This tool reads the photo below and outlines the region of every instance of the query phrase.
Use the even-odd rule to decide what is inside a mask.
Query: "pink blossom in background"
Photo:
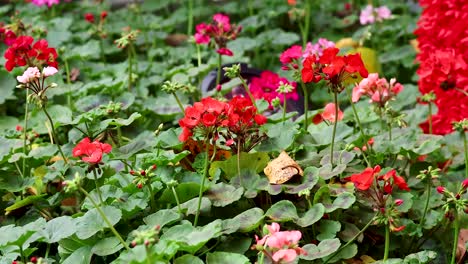
[[[55,67],[49,66],[46,67],[45,66],[42,72],[44,77],[48,77],[56,74],[58,71]]]
[[[397,83],[395,78],[392,78],[389,83],[385,78],[379,78],[378,73],[370,73],[368,77],[362,80],[357,86],[353,88],[352,97],[352,102],[358,102],[361,96],[366,95],[371,98],[370,101],[372,103],[376,103],[382,106],[388,101],[395,97],[399,93],[403,90],[403,86],[399,83]]]
[[[328,121],[332,123],[334,123],[336,118],[336,114],[335,105],[334,103],[328,103],[325,107],[323,112],[321,115],[323,119]],[[343,113],[339,108],[338,110],[338,114],[337,121],[341,121],[343,118]]]
[[[361,9],[360,17],[359,17],[361,25],[372,24],[376,22],[382,22],[382,21],[390,18],[391,16],[391,12],[389,8],[385,6],[383,6],[375,8],[371,5],[367,5],[362,11]]]
[[[59,4],[60,2],[60,0],[32,0],[31,2],[34,4],[38,6],[42,6],[47,5],[49,7],[50,7],[55,4]]]
[[[320,38],[317,42],[313,44],[310,42],[307,43],[305,50],[302,56],[303,58],[307,58],[308,56],[315,55],[319,57],[323,55],[323,50],[328,49],[326,48],[331,48],[335,47],[335,43],[325,38]]]
[[[36,67],[28,67],[23,74],[23,75],[17,77],[18,82],[25,84],[29,83],[29,82],[33,81],[41,76],[41,74],[38,68]]]
[[[280,102],[283,103],[285,99],[298,100],[299,98],[296,90],[297,86],[297,82],[290,82],[285,78],[281,77],[277,74],[273,72],[269,71],[263,71],[259,77],[252,78],[249,88],[252,94],[255,99],[263,99],[269,102],[269,108],[273,109],[272,101],[276,98],[279,98]],[[293,91],[284,95],[277,92],[278,87],[281,85],[281,81],[284,84],[289,84],[294,87]]]
[[[233,56],[233,52],[230,49],[226,48],[221,48],[215,51],[217,52],[217,53],[221,55],[229,56]]]

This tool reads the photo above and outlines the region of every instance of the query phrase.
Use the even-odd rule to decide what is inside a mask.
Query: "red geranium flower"
[[[369,189],[372,184],[374,180],[375,176],[379,174],[381,169],[379,165],[378,165],[373,168],[367,168],[362,172],[358,174],[354,174],[349,177],[351,181],[355,184],[356,188],[357,188],[364,191]]]
[[[94,164],[101,162],[103,153],[109,153],[112,148],[110,144],[102,143],[97,140],[92,142],[87,136],[79,142],[75,147],[72,152],[74,157],[82,157],[83,161]]]

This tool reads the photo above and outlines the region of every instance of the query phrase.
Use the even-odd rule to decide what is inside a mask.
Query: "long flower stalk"
[[[25,112],[24,118],[23,133],[23,153],[25,157],[23,157],[22,166],[22,175],[25,176],[26,170],[26,158],[25,158],[27,154],[27,132],[28,126],[29,106],[29,89],[26,89],[26,93]]]
[[[390,229],[389,224],[388,222],[385,226],[385,242],[384,255],[383,260],[384,262],[388,259],[390,243]]]
[[[80,186],[79,189],[90,201],[96,209],[104,221],[108,226],[111,230],[114,235],[120,242],[126,250],[130,251],[130,248],[118,232],[114,227],[105,214],[100,207],[92,198],[88,192]]]
[[[210,161],[212,161],[215,156],[216,152],[216,146],[214,146],[213,154],[211,158],[211,160],[209,156],[209,141],[205,139],[206,147],[206,151],[205,149],[206,156],[205,160],[203,173],[200,186],[199,193],[197,208],[194,221],[194,226],[197,226],[201,205],[204,187],[205,181],[208,175],[208,170]]]
[[[455,218],[453,222],[454,228],[454,236],[453,243],[452,254],[450,264],[455,264],[456,262],[456,254],[458,245],[458,241],[460,229],[460,221],[459,216],[457,210],[455,210],[454,216]]]
[[[335,137],[336,135],[336,130],[337,126],[339,109],[338,102],[338,96],[337,92],[334,92],[334,96],[335,112],[335,120],[334,120],[332,136],[331,149],[330,162],[333,168],[334,163],[333,162]]]
[[[365,232],[370,225],[374,222],[375,218],[375,215],[357,234],[344,245],[341,247],[336,251],[329,257],[325,260],[323,264],[326,264],[337,255],[344,249],[355,241],[359,236]]]
[[[43,104],[42,109],[46,116],[49,122],[51,127],[52,135],[54,142],[56,145],[66,165],[67,164],[68,164],[67,158],[65,156],[58,141],[57,134],[56,134],[53,121],[51,117],[47,111],[45,104],[44,106]]]
[[[98,181],[96,169],[93,169],[93,175],[96,188],[96,192],[97,192],[100,203],[101,204],[103,204],[103,200]]]

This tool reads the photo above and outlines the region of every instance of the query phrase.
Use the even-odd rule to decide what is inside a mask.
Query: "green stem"
[[[192,35],[193,21],[193,0],[188,0],[188,18],[187,31],[187,35],[190,36]]]
[[[132,44],[130,43],[127,49],[128,51],[128,90],[131,91],[132,85],[132,51],[130,47]]]
[[[216,85],[219,85],[221,80],[221,74],[222,68],[221,70],[222,64],[222,55],[220,54],[218,54],[218,68],[216,81]]]
[[[183,115],[185,112],[185,110],[182,103],[181,102],[178,96],[175,92],[172,93]]]
[[[146,246],[145,244],[146,258],[146,262],[147,264],[151,264],[153,263],[152,261],[151,254],[149,250],[149,246]]]
[[[429,112],[428,115],[429,115],[428,119],[429,125],[429,134],[432,134],[433,132],[432,117],[432,102],[429,102],[428,104],[428,108]]]
[[[178,195],[174,187],[175,186],[171,186],[172,191],[177,204],[178,209],[179,213],[179,214],[183,214],[182,211],[182,210],[178,196]]]
[[[199,192],[198,202],[197,206],[197,210],[195,216],[194,222],[194,226],[197,226],[198,222],[198,219],[200,211],[202,199],[203,191],[206,178],[208,173],[209,159],[209,147],[208,140],[205,140],[206,148],[205,152],[206,154],[203,173],[201,180],[201,182]],[[217,147],[213,148],[216,149],[216,148]]]
[[[365,136],[364,131],[362,125],[360,121],[359,116],[354,103],[352,100],[352,98],[351,94],[347,88],[346,91],[348,98],[352,107],[353,113],[356,121],[358,125],[361,136],[363,139],[367,148],[367,150],[371,150],[370,146],[368,143],[366,135]],[[362,153],[364,159],[367,164],[368,167],[372,167],[371,164],[367,158],[363,150]]]
[[[97,192],[100,203],[101,204],[103,204],[103,200],[98,181],[96,169],[93,169],[93,175],[96,188],[96,192]]]
[[[104,41],[101,37],[100,39],[99,44],[100,45],[101,57],[104,64],[106,63],[105,52],[104,45]]]
[[[468,145],[466,133],[465,131],[461,132],[463,133],[464,152],[465,164],[465,178],[468,178]]]
[[[196,44],[195,43],[197,50],[197,66],[200,67],[201,65],[201,56],[200,45]]]
[[[67,100],[67,104],[70,109],[72,109],[71,96],[71,88],[70,86],[71,82],[70,71],[68,61],[67,59],[64,60],[65,66],[66,76],[66,80],[68,87]]]
[[[301,86],[303,91],[304,99],[304,130],[307,131],[308,125],[308,100],[309,102],[308,96],[308,92],[304,83],[301,79]]]
[[[375,216],[356,234],[356,235],[343,246],[340,248],[329,257],[325,260],[323,264],[327,264],[331,259],[337,255],[345,248],[354,242],[360,235],[364,233],[367,228],[374,222]]]
[[[54,143],[57,145],[59,152],[61,155],[66,165],[68,162],[62,150],[58,141],[58,139],[55,130],[53,121],[46,109],[46,108],[45,104],[42,108],[50,124],[52,132],[53,140],[54,138]]]
[[[392,139],[392,126],[390,121],[388,124],[389,141],[393,140]]]
[[[92,198],[88,192],[80,186],[79,185],[79,190],[86,196],[97,210],[100,215],[102,218],[106,223],[111,230],[114,235],[120,242],[126,250],[130,251],[131,250],[130,248],[123,239],[118,232],[111,223],[105,214],[100,207]]]
[[[305,7],[305,15],[304,20],[305,18],[304,24],[304,28],[302,36],[303,40],[303,47],[305,48],[307,43],[309,31],[310,25],[310,4],[311,1],[304,1],[306,2]]]
[[[44,258],[47,259],[50,251],[51,244],[49,243],[48,242],[47,246]]]
[[[237,143],[237,167],[239,178],[239,180],[241,187],[244,187],[243,184],[242,176],[241,175],[240,158],[240,152],[241,146],[240,148],[241,141],[240,143],[240,138],[239,136]]]
[[[286,117],[286,112],[287,100],[285,95],[284,93],[283,102],[283,114],[282,119],[284,124]]]
[[[248,0],[248,4],[249,16],[253,16],[254,15],[253,8],[253,3],[252,3],[253,1],[252,0]]]
[[[452,252],[451,260],[450,264],[455,264],[456,262],[456,255],[458,244],[458,240],[460,228],[460,223],[458,213],[459,212],[455,211],[455,218],[453,223],[454,225],[454,236]]]
[[[330,162],[333,169],[333,167],[334,145],[335,141],[336,131],[338,119],[339,106],[338,105],[338,96],[337,92],[334,92],[334,96],[335,112],[335,118],[333,126],[332,138],[331,147],[331,151]]]
[[[385,262],[388,258],[389,253],[390,239],[390,230],[389,223],[385,225],[385,243],[384,254],[383,261]]]
[[[421,233],[423,228],[423,227],[427,213],[429,206],[430,197],[431,191],[431,181],[430,179],[426,179],[426,189],[427,195],[424,209],[423,214],[416,230],[417,230],[421,229]],[[408,248],[411,252],[415,237],[416,236],[413,236]]]
[[[23,153],[25,156],[22,161],[22,175],[25,175],[26,171],[26,158],[25,158],[27,155],[27,134],[28,124],[29,104],[29,89],[26,89],[26,93],[25,112],[24,118],[23,135]]]
[[[246,82],[242,76],[240,74],[238,77],[240,80],[245,90],[252,102],[255,107],[256,107],[255,99],[252,94]]]
[[[155,196],[152,186],[151,180],[150,179],[147,185],[150,195],[150,207],[152,211],[155,211],[156,207],[156,203],[154,197]]]

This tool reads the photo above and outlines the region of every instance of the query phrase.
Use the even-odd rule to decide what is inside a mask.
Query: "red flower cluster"
[[[468,2],[461,0],[419,0],[424,9],[418,23],[418,27],[415,33],[418,37],[418,47],[420,51],[416,59],[421,63],[417,72],[420,78],[418,83],[420,92],[424,94],[428,93],[432,91],[436,96],[435,104],[437,105],[438,111],[432,118],[433,122],[433,133],[442,135],[453,132],[452,123],[468,117],[468,40],[465,22],[468,17]],[[428,122],[421,124],[422,129],[427,133],[429,132]]]
[[[3,27],[0,27],[0,41],[2,41],[8,46],[12,45],[15,41],[17,37],[14,31],[8,29]]]
[[[353,54],[342,56],[338,56],[339,50],[340,49],[332,47],[333,48],[328,48],[323,51],[323,55],[318,58],[314,55],[309,56],[303,61],[302,77],[303,83],[318,82],[323,79],[327,81],[332,91],[339,92],[343,91],[343,82],[353,74],[358,73],[363,77],[368,77],[368,72],[361,58],[360,54]]]
[[[279,75],[273,72],[269,71],[263,71],[259,77],[253,77],[249,85],[249,88],[252,94],[255,99],[262,99],[266,100],[269,104],[269,108],[273,110],[272,102],[274,99],[279,98],[280,102],[283,103],[285,99],[289,99],[297,101],[299,97],[296,90],[297,84],[296,82],[290,82],[285,78],[280,77]],[[278,92],[277,89],[282,84],[290,84],[294,88],[291,92],[284,94]]]
[[[257,114],[257,110],[252,104],[249,99],[245,98],[235,97],[228,103],[219,101],[210,97],[202,98],[201,102],[197,102],[192,106],[187,107],[185,110],[185,117],[178,121],[183,130],[179,136],[179,140],[185,141],[193,135],[194,130],[199,130],[205,135],[216,132],[216,128],[225,127],[233,133],[238,133],[254,125],[254,124],[259,125],[266,123],[266,118],[262,115]]]
[[[358,174],[354,174],[349,177],[350,181],[352,181],[358,189],[364,191],[369,189],[377,178],[377,183],[382,182],[384,183],[381,185],[379,184],[375,187],[378,189],[383,188],[384,194],[391,194],[393,190],[393,184],[397,185],[399,189],[403,190],[408,191],[410,190],[404,178],[397,175],[395,170],[393,169],[383,175],[379,176],[380,170],[381,172],[381,167],[378,165],[373,168],[367,168],[362,172]],[[394,179],[392,184],[391,179]]]
[[[209,44],[212,38],[216,44],[217,48],[217,52],[222,55],[233,56],[233,52],[226,47],[228,41],[236,39],[238,35],[242,29],[242,27],[230,23],[230,18],[226,15],[218,13],[213,16],[213,22],[210,24],[201,23],[196,26],[196,32],[194,36],[196,44]]]
[[[57,53],[55,49],[48,46],[48,42],[44,39],[39,40],[33,44],[34,39],[29,36],[19,36],[5,52],[4,56],[6,60],[5,67],[10,72],[13,68],[27,65],[32,66],[41,67],[47,65],[58,69],[57,57]]]
[[[86,13],[84,16],[85,20],[90,23],[92,24],[96,21],[95,20],[94,14],[90,13]],[[102,11],[100,15],[100,20],[102,24],[103,21],[107,16],[108,15],[107,11]]]
[[[84,161],[92,164],[96,164],[101,162],[103,153],[109,153],[112,149],[111,145],[104,143],[102,143],[97,140],[92,142],[87,136],[79,142],[72,151],[73,157],[82,157],[83,162]]]

